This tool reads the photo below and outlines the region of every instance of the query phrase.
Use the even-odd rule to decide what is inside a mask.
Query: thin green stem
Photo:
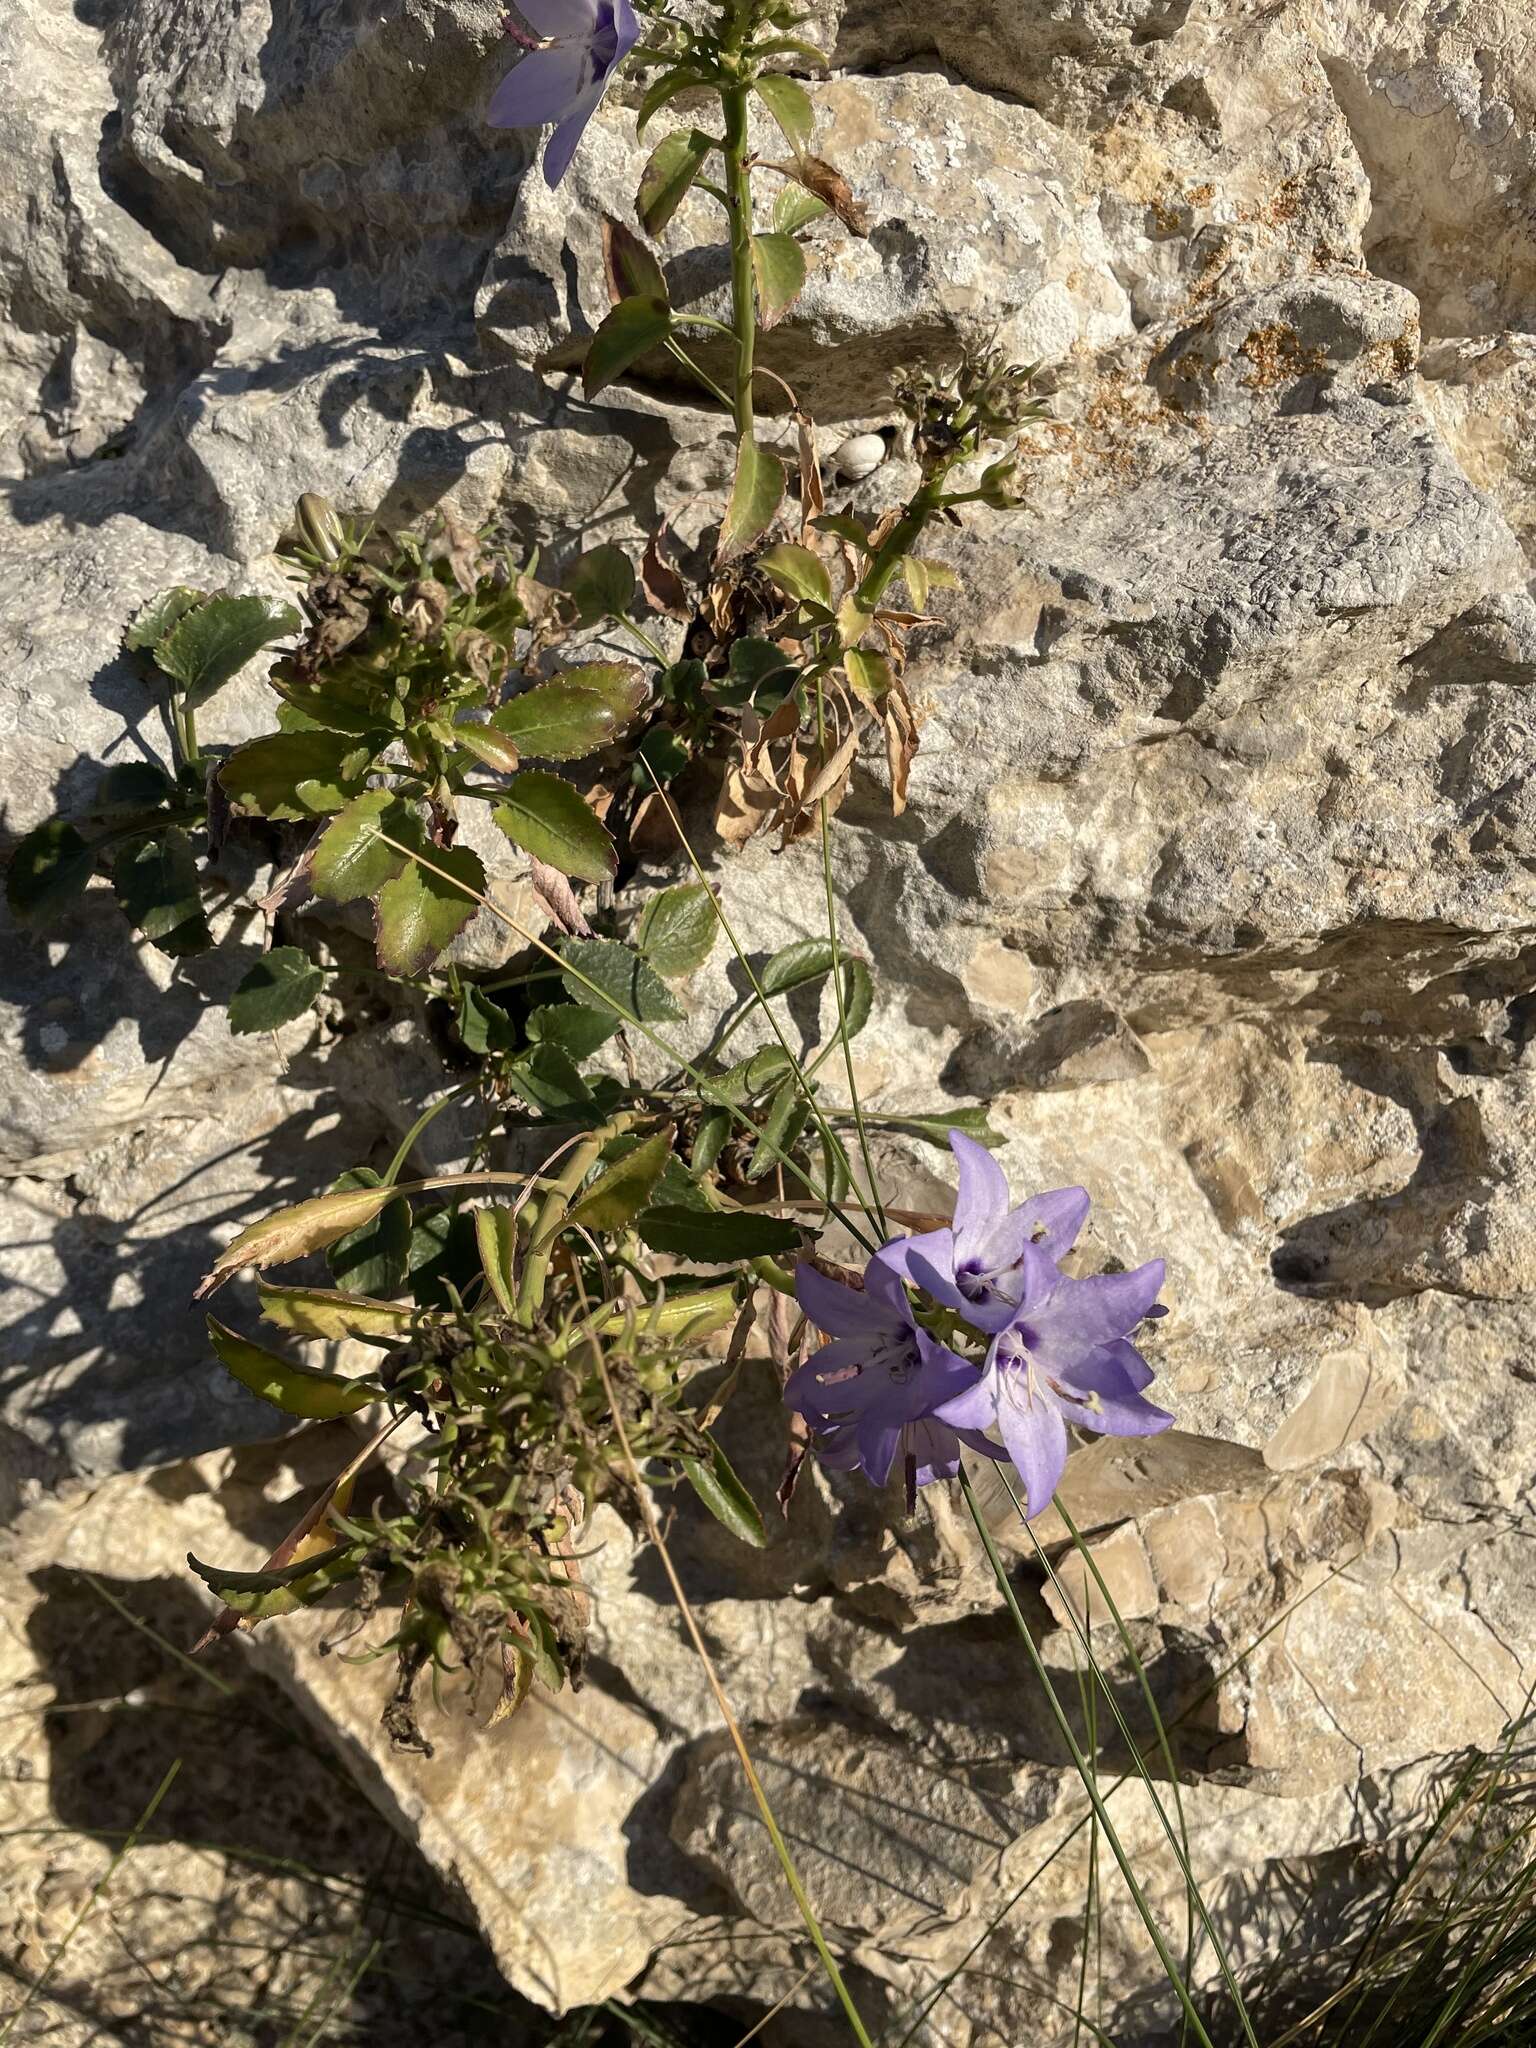
[[[670,666],[669,658],[654,638],[634,621],[620,614],[610,614],[610,621],[614,626],[630,634],[663,669]]]
[[[832,978],[838,1018],[838,1041],[843,1049],[847,1082],[869,1194],[883,1238],[890,1236],[875,1171],[869,1139],[855,1076],[851,1039],[847,1026],[846,992],[843,979],[830,841],[830,813],[826,796],[817,799],[827,921],[832,960]],[[815,692],[817,735],[822,757],[826,758],[826,724],[823,686],[818,679]]]
[[[1103,1693],[1115,1724],[1126,1744],[1183,1879],[1187,1897],[1213,1947],[1220,1970],[1250,2048],[1259,2047],[1235,1974],[1192,1874],[1176,1767],[1163,1723],[1143,1667],[1127,1629],[1100,1570],[1059,1498],[1055,1504],[1107,1607],[1138,1680],[1173,1788],[1180,1833],[1176,1835],[1117,1699],[1100,1670],[1088,1636],[1068,1592],[1030,1526],[1005,1469],[1000,1473],[1043,1567],[1059,1597],[1068,1622],[1088,1658],[1090,1670]]]
[[[750,962],[718,895],[712,889],[709,894],[714,914],[749,981],[754,996],[790,1064],[791,1073],[825,1142],[841,1149],[813,1090],[809,1087],[805,1071],[771,1007],[770,1000]],[[669,795],[643,755],[639,757],[667,813],[699,882],[708,888],[707,878]],[[839,1219],[871,1254],[876,1248],[858,1224],[839,1212]]]
[[[1119,1837],[1042,1658],[1025,1621],[967,1471],[962,1464],[959,1480],[966,1503],[1004,1600],[1044,1694],[1049,1711],[1087,1793],[1093,1811],[1153,1945],[1168,1982],[1178,1998],[1202,2047],[1214,2048],[1158,1926]]]
[[[592,1131],[577,1145],[541,1205],[534,1224],[519,1283],[516,1318],[523,1327],[532,1328],[543,1298],[554,1242],[572,1200],[607,1141],[629,1125],[630,1117],[618,1117]]]
[[[683,365],[718,401],[726,410],[732,410],[732,399],[693,359],[670,334],[663,342],[667,352]]]
[[[754,368],[756,333],[756,307],[752,252],[752,204],[748,152],[749,85],[740,82],[723,89],[721,96],[725,125],[724,152],[726,199],[730,242],[733,330],[738,345],[733,374],[733,415],[739,439],[752,435],[754,423]]]
[[[382,1180],[382,1185],[391,1186],[395,1183],[420,1135],[445,1108],[473,1090],[477,1083],[470,1082],[450,1091],[428,1107],[415,1121],[404,1136]]]

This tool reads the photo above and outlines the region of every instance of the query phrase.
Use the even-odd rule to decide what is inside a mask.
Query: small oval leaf
[[[315,1372],[295,1365],[244,1338],[210,1315],[207,1320],[210,1343],[226,1370],[246,1389],[285,1413],[302,1420],[330,1420],[353,1413],[383,1398],[384,1389],[375,1382]]]

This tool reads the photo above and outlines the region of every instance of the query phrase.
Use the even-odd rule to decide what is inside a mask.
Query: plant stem
[[[471,1091],[478,1084],[471,1082],[454,1089],[430,1105],[416,1120],[404,1136],[382,1180],[382,1184],[388,1186],[395,1184],[409,1157],[416,1140],[442,1110]]]
[[[517,1321],[524,1327],[532,1327],[544,1293],[552,1249],[561,1222],[577,1190],[596,1161],[603,1145],[631,1120],[622,1116],[594,1130],[578,1144],[541,1204],[533,1225],[529,1248],[523,1264],[517,1300]]]
[[[752,209],[750,175],[747,165],[747,135],[750,88],[744,82],[726,88],[721,94],[725,120],[724,163],[730,239],[733,329],[737,345],[733,376],[733,411],[738,438],[752,434],[754,421],[753,385],[756,330],[756,309],[752,254]]]
[[[1117,1863],[1169,1983],[1175,1993],[1202,2048],[1214,2048],[1154,1918],[1096,1784],[1095,1775],[1081,1749],[1020,1608],[967,1471],[962,1464],[959,1484],[1001,1593],[1042,1688],[1051,1716],[1087,1793],[1094,1816]]]

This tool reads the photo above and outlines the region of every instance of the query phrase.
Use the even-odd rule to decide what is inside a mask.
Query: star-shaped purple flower
[[[1056,1262],[1071,1248],[1091,1206],[1086,1191],[1075,1187],[1039,1194],[1012,1208],[1004,1171],[984,1147],[954,1129],[949,1140],[960,1170],[952,1226],[892,1242],[877,1255],[881,1261],[982,1331],[997,1332],[1007,1325],[1023,1303],[1044,1297],[1057,1282]]]
[[[499,84],[489,105],[488,122],[496,127],[530,127],[557,124],[544,152],[543,167],[548,186],[555,188],[569,167],[586,125],[597,107],[617,66],[638,41],[641,30],[631,0],[516,0],[520,11],[545,40],[534,44],[509,27],[516,40],[527,42],[529,52]]]
[[[1065,1466],[1068,1449],[1067,1423],[1113,1435],[1152,1435],[1169,1426],[1175,1418],[1143,1397],[1154,1375],[1126,1335],[1154,1310],[1164,1275],[1164,1261],[1154,1260],[1134,1271],[1079,1280],[1061,1278],[1043,1299],[1023,1305],[992,1341],[981,1377],[974,1386],[938,1404],[936,1417],[962,1433],[996,1427],[1025,1485],[1028,1520],[1042,1512],[1053,1496]]]
[[[785,1390],[785,1403],[803,1413],[824,1440],[820,1448],[828,1462],[842,1469],[862,1468],[873,1484],[883,1487],[900,1456],[911,1494],[917,1485],[957,1472],[961,1444],[996,1458],[1002,1454],[978,1432],[934,1420],[934,1409],[978,1384],[978,1370],[917,1325],[902,1281],[889,1266],[871,1259],[862,1291],[833,1281],[803,1261],[796,1270],[796,1296],[809,1321],[833,1338],[792,1375]]]

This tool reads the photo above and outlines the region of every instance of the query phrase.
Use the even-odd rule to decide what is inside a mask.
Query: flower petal
[[[545,149],[543,160],[543,173],[550,190],[556,188],[569,168],[588,123],[603,96],[609,74],[605,74],[582,97],[556,128]]]
[[[953,1214],[953,1226],[957,1243],[963,1240],[962,1257],[969,1248],[968,1239],[983,1237],[1007,1212],[1009,1191],[1006,1177],[1001,1167],[986,1148],[953,1128],[949,1134],[949,1142],[959,1166],[959,1186]]]
[[[581,103],[589,76],[589,53],[584,45],[566,45],[533,51],[519,61],[500,82],[492,96],[486,117],[490,125],[504,128],[539,127],[553,121],[560,121]]]
[[[989,1369],[981,1374],[973,1385],[954,1394],[935,1406],[933,1413],[937,1418],[953,1427],[980,1431],[996,1425],[999,1408],[999,1384],[996,1369]]]
[[[1087,1191],[1080,1187],[1071,1187],[1039,1194],[1028,1199],[1016,1212],[1024,1222],[1029,1240],[1050,1258],[1059,1261],[1072,1248],[1089,1212],[1091,1201]]]
[[[1021,1387],[1017,1396],[1005,1389],[998,1405],[998,1425],[1010,1457],[1025,1485],[1027,1521],[1037,1517],[1051,1501],[1066,1464],[1068,1441],[1065,1423],[1054,1402],[1036,1392],[1032,1399],[1025,1396]]]
[[[1164,1261],[1157,1259],[1131,1272],[1096,1276],[1085,1280],[1063,1279],[1047,1299],[1023,1310],[1016,1319],[1041,1367],[1055,1377],[1070,1377],[1072,1367],[1088,1352],[1124,1336],[1146,1317],[1163,1283]]]
[[[938,1303],[970,1316],[971,1307],[953,1279],[951,1270],[930,1260],[923,1252],[915,1250],[908,1255],[907,1274],[912,1283]]]
[[[797,1264],[795,1278],[796,1299],[812,1325],[834,1337],[867,1336],[873,1331],[887,1326],[893,1319],[888,1309],[868,1293],[830,1279],[803,1259]]]
[[[887,1483],[901,1439],[902,1425],[873,1412],[857,1424],[857,1438],[861,1462],[868,1478],[875,1487],[882,1487]]]
[[[953,1273],[953,1232],[946,1228],[902,1238],[893,1239],[877,1251],[874,1258],[904,1278],[912,1279],[908,1261],[915,1252],[942,1272]]]
[[[1067,1379],[1075,1391],[1086,1390],[1106,1397],[1119,1398],[1143,1391],[1151,1384],[1155,1375],[1138,1350],[1127,1340],[1121,1339],[1102,1346],[1075,1362]]]
[[[793,1373],[784,1387],[784,1404],[813,1418],[851,1415],[868,1405],[871,1399],[888,1386],[887,1376],[863,1369],[868,1347],[866,1339],[844,1338],[822,1347]]]
[[[871,1302],[870,1321],[877,1319],[887,1327],[899,1325],[910,1327],[912,1322],[911,1310],[900,1276],[887,1264],[882,1262],[876,1254],[867,1264],[864,1277],[867,1300]]]

